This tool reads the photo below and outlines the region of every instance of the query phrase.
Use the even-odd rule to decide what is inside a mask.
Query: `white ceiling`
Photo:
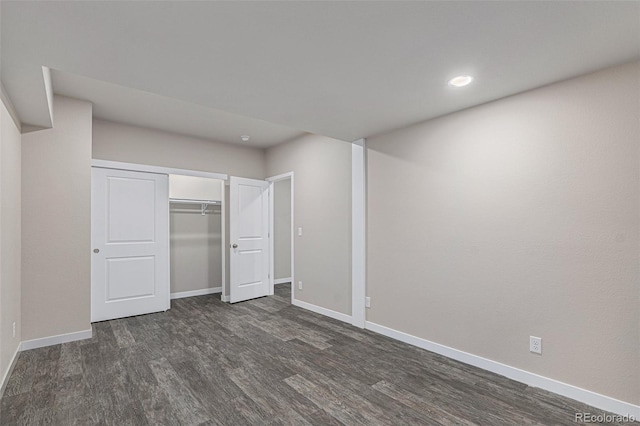
[[[56,70],[51,70],[51,74],[54,92],[61,95],[87,100],[93,102],[93,116],[100,119],[154,128],[170,132],[246,146],[265,148],[302,135],[301,131],[257,119],[249,118],[206,107],[200,105],[125,87]],[[248,135],[252,138],[246,142],[241,141],[240,135]]]
[[[137,117],[150,127],[184,125],[195,110],[217,109],[210,114],[223,119],[222,111],[345,140],[354,140],[640,57],[640,2],[452,2],[362,2],[2,2],[2,80],[24,124],[47,127],[49,119],[41,65],[136,90],[119,89],[128,101],[115,100],[121,116]],[[178,100],[174,106],[166,99],[166,110],[172,113],[155,121],[139,112],[135,101],[142,91]],[[474,84],[464,89],[451,89],[445,82],[460,73],[475,75]],[[92,84],[75,86],[77,78],[68,77],[63,91],[99,91]],[[96,111],[113,113],[113,107],[101,99]]]

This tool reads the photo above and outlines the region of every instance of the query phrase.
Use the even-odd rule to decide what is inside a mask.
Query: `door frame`
[[[295,292],[295,285],[294,248],[295,236],[294,231],[295,227],[294,214],[294,171],[281,174],[264,179],[269,182],[269,215],[270,229],[269,231],[271,236],[270,241],[270,264],[269,295],[274,295],[275,274],[275,270],[274,229],[275,220],[274,213],[274,200],[275,188],[274,183],[280,181],[290,179],[290,184],[291,194],[290,199],[291,221],[290,239],[291,251],[291,270],[290,274],[291,282],[291,300],[293,303]]]
[[[228,175],[226,174],[185,169],[148,165],[107,160],[92,159],[91,163],[91,167],[114,169],[132,171],[171,175],[170,174],[201,177],[228,181]],[[224,302],[228,296],[226,293],[226,250],[227,246],[226,225],[225,227],[226,219],[225,213],[226,209],[225,190],[225,184],[222,185],[221,204],[221,277],[222,289],[221,298]],[[169,287],[171,284],[169,277]]]

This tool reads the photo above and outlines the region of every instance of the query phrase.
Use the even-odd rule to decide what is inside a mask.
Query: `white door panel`
[[[92,275],[91,310],[92,322],[167,310],[169,306],[169,263],[168,200],[168,176],[158,174],[99,168],[92,168]]]
[[[269,290],[269,238],[268,205],[269,195],[267,181],[230,177],[230,240],[231,244],[230,259],[230,301],[233,303],[267,295]]]
[[[112,258],[106,259],[106,281],[107,285],[106,302],[120,301],[126,299],[155,296],[155,281],[154,277],[155,263],[155,256],[130,256],[132,257]]]
[[[156,181],[149,179],[134,179],[109,176],[107,182],[108,224],[107,243],[140,242],[155,242],[155,211],[156,207],[155,196]]]

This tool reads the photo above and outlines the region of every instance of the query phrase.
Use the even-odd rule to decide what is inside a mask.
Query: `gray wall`
[[[180,204],[171,204],[170,213],[170,267],[171,293],[222,287],[221,274],[222,265],[221,258],[221,220],[220,207],[209,206],[206,215],[202,217],[200,205]]]
[[[274,275],[275,279],[291,278],[291,179],[274,182]]]
[[[640,67],[637,62],[562,82],[368,139],[368,295],[373,299],[367,320],[489,359],[636,404],[640,403],[640,290],[638,266],[640,181],[638,146],[640,139],[639,119]],[[529,335],[543,337],[543,356],[528,353]]]
[[[308,135],[268,149],[266,154],[267,176],[273,176],[290,171],[294,171],[294,228],[303,227],[303,237],[296,236],[294,246],[295,275],[294,280],[296,299],[345,314],[351,314],[351,145],[345,142],[317,135]],[[297,290],[297,283],[303,280],[303,290]]]
[[[54,100],[54,128],[22,134],[22,339],[27,340],[86,330],[90,328],[90,246],[91,155],[92,105],[87,102],[56,96]]]
[[[7,110],[4,103],[0,101],[0,381],[4,378],[21,339],[21,187],[21,137],[20,132]],[[13,337],[13,322],[16,322],[16,336]]]
[[[98,120],[93,120],[93,158],[98,159],[186,169],[222,173],[243,177],[261,179],[265,178],[264,150],[260,149],[226,144],[139,127]]]

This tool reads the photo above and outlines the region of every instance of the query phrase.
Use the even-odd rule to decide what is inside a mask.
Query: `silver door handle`
[[[96,248],[96,249],[93,250],[94,253],[99,253],[100,251],[100,250]]]
[[[235,249],[239,246],[237,244],[233,244],[232,247],[233,248]]]

